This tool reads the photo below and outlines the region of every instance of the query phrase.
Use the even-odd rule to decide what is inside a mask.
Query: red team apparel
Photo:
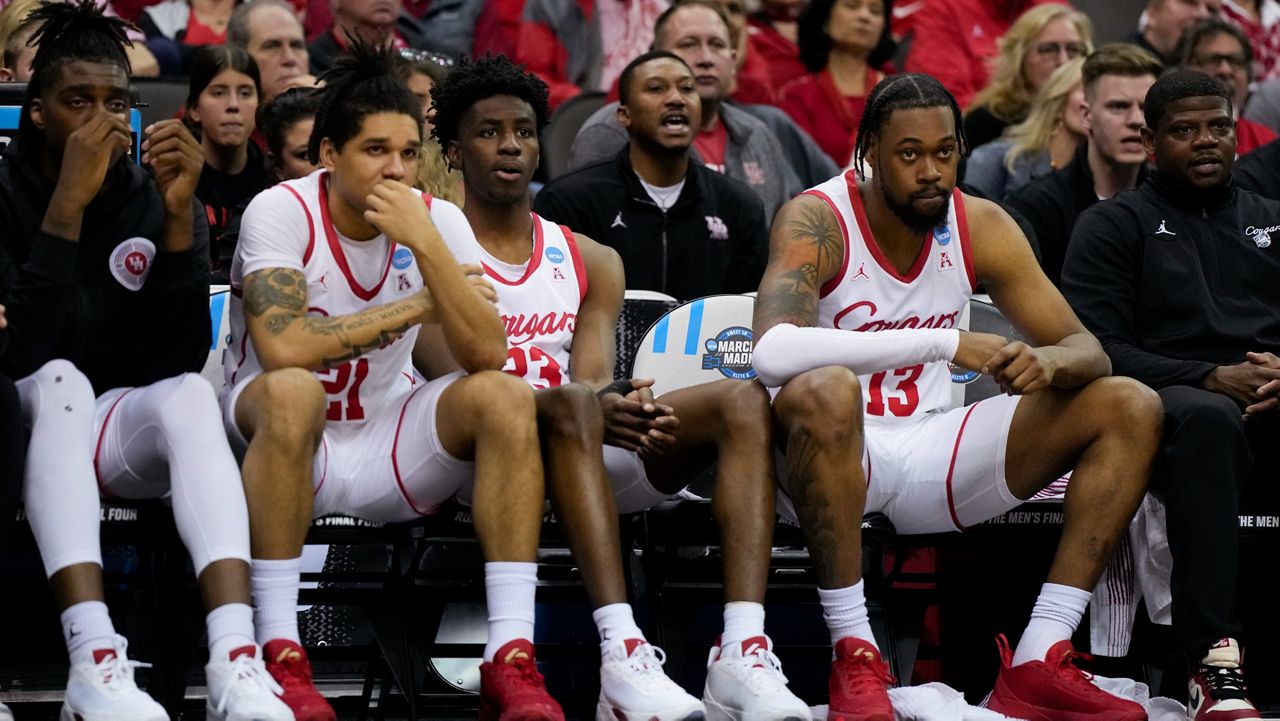
[[[571,230],[531,213],[533,221],[533,251],[527,263],[516,265],[498,260],[477,245],[484,269],[498,293],[498,309],[507,335],[508,357],[503,370],[525,380],[535,389],[557,387],[569,382],[570,354],[579,307],[587,292],[587,275]]]
[[[341,512],[382,521],[407,520],[432,512],[471,477],[472,464],[451,457],[440,447],[435,428],[435,406],[443,389],[460,374],[451,375],[424,384],[413,368],[412,353],[419,331],[417,325],[385,345],[334,368],[314,372],[327,394],[326,429],[314,462],[315,516]],[[245,324],[242,291],[245,277],[260,270],[279,268],[300,271],[306,278],[309,316],[343,316],[418,294],[425,285],[412,251],[380,235],[368,241],[355,241],[342,236],[331,221],[327,200],[328,171],[320,170],[306,177],[282,183],[259,194],[246,209],[231,272],[230,326],[232,336],[224,371],[229,390],[224,397],[225,420],[231,437],[243,447],[247,444],[234,423],[234,405],[244,387],[262,371]],[[474,236],[460,209],[448,202],[423,196],[438,230],[456,257],[458,248],[473,254]]]
[[[863,395],[865,432],[864,469],[868,485],[866,510],[886,513],[900,533],[931,533],[961,529],[1014,507],[1021,502],[1008,490],[1004,474],[1004,459],[1009,425],[1019,397],[997,396],[964,408],[950,410],[952,381],[948,363],[937,361],[859,375]],[[844,261],[839,272],[820,289],[819,326],[854,332],[957,327],[976,285],[968,228],[961,193],[954,190],[946,222],[927,235],[919,255],[906,273],[899,273],[873,239],[857,186],[855,172],[851,170],[805,192],[823,200],[837,217],[844,241]],[[783,510],[794,516],[788,500]]]

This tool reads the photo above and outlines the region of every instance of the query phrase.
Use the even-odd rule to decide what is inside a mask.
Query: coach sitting
[[[1146,154],[1154,156],[1156,171],[1137,189],[1096,205],[1080,216],[1067,249],[1061,288],[1083,322],[1100,340],[1117,374],[1130,376],[1158,390],[1165,409],[1164,444],[1152,475],[1153,486],[1164,490],[1172,568],[1172,612],[1175,635],[1191,667],[1192,718],[1220,718],[1211,712],[1230,712],[1232,719],[1257,718],[1244,690],[1236,609],[1239,495],[1246,482],[1264,468],[1274,473],[1280,397],[1280,290],[1280,245],[1272,245],[1272,234],[1280,233],[1280,203],[1235,187],[1230,178],[1237,145],[1231,98],[1222,84],[1198,71],[1176,70],[1157,80],[1145,97],[1142,141]]]
[[[633,60],[621,73],[618,122],[627,130],[629,142],[614,158],[567,173],[539,192],[534,210],[544,218],[568,226],[617,250],[624,263],[626,288],[660,291],[682,300],[714,293],[740,293],[756,290],[767,256],[768,228],[761,200],[744,184],[692,162],[690,148],[700,123],[702,107],[692,69],[674,53],[654,50]]]

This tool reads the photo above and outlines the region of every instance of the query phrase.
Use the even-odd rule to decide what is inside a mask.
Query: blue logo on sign
[[[393,253],[392,263],[393,267],[399,270],[407,269],[412,264],[413,260],[412,252],[406,248],[399,248]]]
[[[548,247],[545,251],[545,255],[548,260],[553,263],[561,263],[564,259],[564,253],[559,248],[553,247]]]
[[[938,245],[943,246],[948,245],[952,240],[951,232],[946,225],[936,227],[934,233],[934,238]]]
[[[741,380],[753,379],[757,376],[751,364],[753,335],[751,329],[739,326],[733,326],[720,331],[716,337],[707,339],[703,344],[707,353],[702,356],[702,370],[716,370],[726,377]]]

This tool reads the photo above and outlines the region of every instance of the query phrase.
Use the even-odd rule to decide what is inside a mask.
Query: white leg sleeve
[[[94,394],[88,379],[67,360],[53,360],[17,383],[25,421],[31,429],[24,478],[24,502],[27,516],[49,577],[67,566],[83,563],[101,564],[99,533],[100,501],[92,463],[93,450]]]
[[[857,332],[833,328],[799,327],[789,323],[773,326],[755,343],[752,363],[761,381],[768,387],[779,387],[797,375],[815,369],[830,366],[842,366],[862,375],[918,363],[953,359],[959,345],[959,331],[955,329],[899,329],[875,332]]]
[[[216,395],[209,383],[196,374],[186,374],[144,387],[107,393],[99,401],[97,428],[101,436],[97,458],[98,473],[106,494],[126,498],[154,498],[170,493],[176,526],[189,552],[197,575],[211,562],[228,559],[250,560],[247,509],[239,470],[226,439]]]

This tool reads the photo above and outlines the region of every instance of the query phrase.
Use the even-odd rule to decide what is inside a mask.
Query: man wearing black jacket
[[[15,378],[30,434],[25,475],[25,508],[58,604],[71,665],[62,718],[167,720],[166,710],[135,686],[125,638],[117,634],[105,606],[98,529],[100,494],[133,499],[171,496],[177,529],[190,553],[208,613],[208,718],[283,721],[293,716],[275,696],[256,645],[249,596],[249,548],[247,512],[238,470],[221,426],[217,400],[211,386],[198,375],[209,348],[207,229],[193,197],[202,162],[200,146],[178,120],[161,121],[146,128],[142,159],[150,174],[130,161],[129,88],[123,21],[104,17],[92,1],[44,4],[32,14],[42,22],[17,138],[0,161],[0,301],[5,305],[7,346],[0,360],[0,372]]]
[[[1064,294],[1110,356],[1115,374],[1134,377],[1157,390],[1165,406],[1164,444],[1153,475],[1153,486],[1164,489],[1172,567],[1172,609],[1175,634],[1189,662],[1190,719],[1258,719],[1246,695],[1238,642],[1241,630],[1236,618],[1238,494],[1251,475],[1264,467],[1274,475],[1274,445],[1280,401],[1280,283],[1280,244],[1273,245],[1271,235],[1280,232],[1280,203],[1234,187],[1230,177],[1236,146],[1230,98],[1219,83],[1202,73],[1177,69],[1155,83],[1146,97],[1143,146],[1155,158],[1156,172],[1142,186],[1092,208],[1080,217],[1070,242],[1062,280]]]
[[[1059,286],[1062,267],[1071,233],[1079,214],[1095,203],[1139,184],[1144,179],[1146,156],[1140,144],[1140,130],[1143,124],[1142,106],[1146,93],[1162,70],[1160,62],[1144,50],[1128,44],[1108,44],[1088,55],[1082,70],[1085,101],[1086,142],[1080,144],[1073,159],[1066,167],[1031,182],[1005,199],[1005,204],[1022,216],[1033,229],[1040,253],[1040,263],[1047,277]]]
[[[653,290],[684,300],[717,293],[754,292],[762,275],[767,256],[768,226],[760,199],[745,185],[690,161],[690,149],[699,124],[701,105],[692,71],[676,54],[656,50],[636,58],[620,76],[619,122],[628,130],[630,142],[614,159],[569,172],[540,191],[535,200],[535,212],[547,219],[568,226],[615,249],[623,259],[627,289]]]
[[[1280,140],[1274,140],[1239,158],[1233,169],[1233,178],[1238,187],[1272,199],[1280,200]]]

